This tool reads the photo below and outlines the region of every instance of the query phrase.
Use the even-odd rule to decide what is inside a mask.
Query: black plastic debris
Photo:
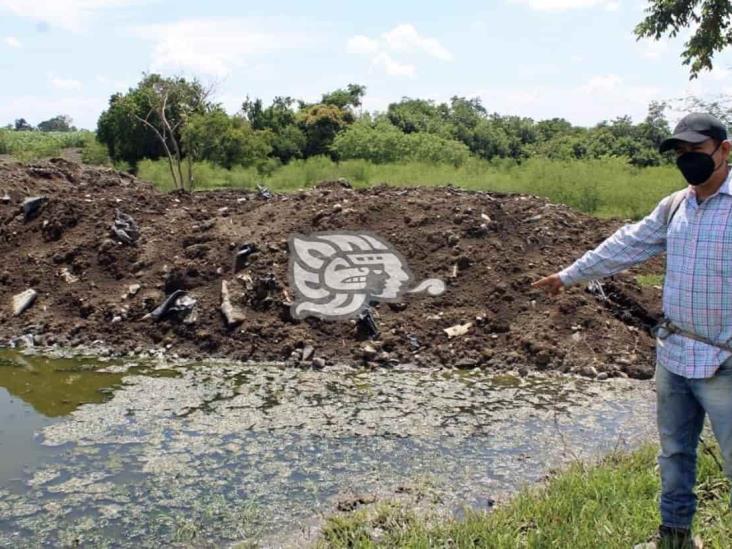
[[[276,277],[273,273],[266,273],[268,274],[256,278],[253,283],[251,301],[252,306],[258,310],[269,308],[273,304],[275,300],[273,296],[280,288],[279,284]]]
[[[246,243],[239,246],[238,251],[236,252],[234,264],[234,273],[238,272],[245,266],[247,262],[247,258],[252,254],[257,251],[256,245],[252,243]]]
[[[176,290],[166,298],[164,302],[148,315],[157,322],[165,317],[174,316],[184,321],[191,315],[196,304],[196,300],[188,296],[184,290]]]
[[[38,197],[30,197],[24,200],[22,204],[22,209],[25,223],[35,218],[40,212],[44,205],[48,202],[48,198],[44,196],[40,196]]]
[[[357,324],[359,331],[371,339],[373,339],[379,336],[379,330],[371,309],[370,307],[362,310],[357,317]]]
[[[265,199],[269,199],[273,196],[271,191],[265,186],[258,183],[256,186],[258,192],[258,196],[263,198]]]
[[[124,213],[119,210],[116,210],[115,220],[111,227],[112,234],[118,241],[128,245],[134,245],[138,240],[140,235],[138,225],[130,215]]]

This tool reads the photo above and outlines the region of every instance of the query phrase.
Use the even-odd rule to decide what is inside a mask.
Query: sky
[[[725,51],[715,57],[715,69],[692,81],[679,56],[688,32],[673,39],[635,41],[632,28],[642,19],[648,2],[641,0],[580,0],[388,1],[272,0],[265,2],[205,0],[0,0],[0,126],[24,116],[33,125],[58,114],[70,115],[78,127],[94,129],[112,94],[135,86],[145,72],[196,77],[214,87],[214,98],[234,114],[247,96],[268,102],[277,95],[315,101],[324,93],[353,82],[367,86],[363,108],[370,111],[385,110],[389,103],[410,96],[446,102],[451,96],[479,97],[489,112],[544,118],[563,117],[575,124],[588,126],[626,114],[640,122],[651,100],[672,100],[690,95],[711,98],[732,92],[732,52]]]

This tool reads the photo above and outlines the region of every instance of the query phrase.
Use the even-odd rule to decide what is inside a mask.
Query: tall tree
[[[109,107],[99,118],[97,126],[97,139],[107,146],[111,159],[127,161],[133,166],[143,158],[156,159],[162,157],[167,159],[171,165],[171,174],[177,187],[183,186],[180,165],[182,154],[180,147],[181,134],[189,118],[194,114],[207,112],[211,107],[208,97],[211,91],[206,89],[196,80],[190,81],[180,77],[165,78],[156,74],[146,74],[136,87],[123,94],[117,93],[110,98]]]

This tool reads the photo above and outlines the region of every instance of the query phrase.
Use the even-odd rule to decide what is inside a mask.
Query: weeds
[[[338,163],[324,157],[314,157],[306,160],[299,160],[263,173],[254,168],[237,167],[227,170],[206,162],[194,164],[194,185],[197,190],[220,188],[237,188],[254,189],[257,183],[263,183],[272,190],[286,192],[309,187],[321,181],[345,178],[357,187],[364,187],[384,182],[395,185],[412,186],[418,185],[429,186],[452,184],[470,190],[529,193],[546,197],[554,202],[564,203],[584,212],[601,217],[619,217],[627,219],[637,219],[650,212],[662,198],[685,185],[675,168],[671,166],[637,169],[618,158],[578,161],[557,161],[538,158],[531,159],[521,164],[502,162],[490,162],[474,159],[459,167],[441,164],[419,163],[374,164],[363,160],[351,160]],[[163,161],[141,161],[138,167],[138,176],[154,183],[163,190],[170,190],[172,186],[168,169]]]

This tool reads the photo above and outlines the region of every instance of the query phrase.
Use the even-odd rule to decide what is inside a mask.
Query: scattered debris
[[[13,315],[18,316],[32,306],[38,295],[35,289],[28,289],[13,296],[12,300],[13,310]]]
[[[237,326],[246,320],[246,316],[243,311],[233,306],[230,299],[230,295],[227,281],[223,280],[221,284],[221,304],[220,309],[226,321],[227,327],[231,328]]]
[[[226,189],[193,193],[162,193],[143,181],[108,168],[41,162],[42,171],[17,163],[1,163],[0,196],[12,197],[9,203],[0,202],[0,256],[0,299],[6,300],[6,315],[0,315],[0,337],[4,340],[25,332],[28,323],[46,323],[43,342],[53,339],[60,346],[90,345],[98,339],[115,352],[171,347],[190,358],[209,356],[259,361],[285,360],[295,348],[301,355],[305,342],[316,349],[305,364],[322,357],[327,363],[362,361],[360,345],[368,341],[379,351],[368,361],[375,365],[412,362],[419,366],[467,364],[477,358],[481,367],[576,370],[585,365],[616,364],[615,357],[628,357],[628,363],[606,370],[610,377],[651,378],[654,367],[654,341],[645,328],[650,318],[660,314],[660,290],[637,285],[635,275],[664,272],[663,258],[654,258],[634,270],[601,280],[604,300],[578,286],[549,298],[530,283],[567,265],[622,225],[623,220],[597,219],[539,197],[497,192],[477,192],[439,187],[398,187],[383,185],[352,189],[334,180],[266,200],[248,190]],[[372,309],[353,321],[334,321],[313,317],[297,320],[290,315],[297,296],[289,280],[288,240],[291,234],[352,229],[363,226],[393,243],[417,281],[435,277],[449,284],[442,295],[409,293],[401,303],[369,303]],[[147,314],[160,306],[177,289],[192,295],[176,304],[192,311],[155,324]],[[228,328],[220,310],[223,278],[227,279],[231,305],[240,307],[248,318],[237,330]],[[34,305],[18,317],[11,315],[11,300],[30,286],[39,293]],[[48,197],[37,218],[26,224],[20,206],[25,197]],[[440,337],[444,328],[470,321],[474,323],[465,336]],[[521,344],[529,332],[533,341],[552,352],[543,353]],[[309,223],[320,210],[328,213],[317,228]],[[232,274],[238,252],[246,261]],[[119,234],[108,234],[116,218]],[[228,208],[226,218],[216,213],[221,207]],[[544,217],[529,224],[525,221],[539,214]],[[256,257],[246,245],[257,244]],[[313,280],[314,296],[322,287]],[[322,299],[349,299],[336,294]],[[457,278],[448,279],[455,264]]]
[[[450,338],[461,336],[467,333],[474,323],[468,321],[467,323],[455,325],[450,327],[443,330],[447,335],[449,339]]]
[[[234,273],[238,273],[247,263],[247,259],[250,255],[254,254],[257,250],[256,244],[250,243],[246,243],[239,246],[238,250],[235,256],[234,267]]]
[[[314,352],[314,348],[313,346],[308,344],[303,348],[301,358],[302,361],[307,361],[313,356]]]
[[[70,272],[69,267],[65,267],[60,270],[60,275],[66,283],[71,284],[77,283],[79,281],[79,277]]]
[[[24,217],[24,221],[27,222],[37,217],[44,205],[48,202],[48,198],[45,196],[39,196],[35,197],[29,197],[24,200],[21,206]]]
[[[147,316],[153,318],[156,322],[168,316],[175,316],[180,320],[187,323],[195,322],[197,318],[194,309],[196,304],[196,300],[188,296],[186,291],[182,290],[176,290],[166,298],[164,302]]]
[[[271,199],[273,195],[271,191],[265,186],[261,184],[257,183],[256,188],[257,188],[258,196],[265,199]]]
[[[371,307],[369,307],[362,310],[357,317],[357,324],[360,330],[366,334],[369,338],[373,339],[379,337],[379,330],[373,315]]]
[[[126,296],[128,298],[134,297],[139,292],[142,287],[141,284],[133,284],[128,287],[128,290]]]
[[[121,210],[116,210],[116,214],[114,222],[111,226],[111,230],[112,234],[118,241],[128,245],[134,245],[138,240],[140,235],[138,226],[131,216],[120,211]]]

